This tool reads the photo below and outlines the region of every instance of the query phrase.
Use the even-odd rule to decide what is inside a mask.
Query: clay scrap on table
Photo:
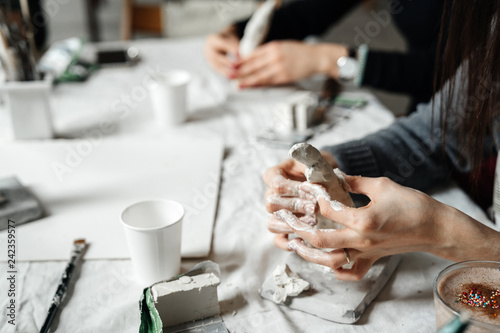
[[[327,162],[316,148],[307,143],[297,143],[289,151],[290,156],[299,162],[307,166],[305,175],[308,182],[321,184],[327,189],[329,198],[348,206],[353,207],[354,204],[347,189],[344,178],[338,169],[334,170],[331,165]]]
[[[280,304],[284,303],[288,297],[293,297],[297,296],[305,290],[309,289],[310,285],[306,280],[301,279],[299,275],[291,271],[286,264],[279,264],[275,269],[273,273],[274,281],[275,285],[274,294],[272,299],[275,303]]]
[[[374,264],[360,281],[338,281],[332,271],[325,271],[324,266],[308,262],[295,253],[290,253],[285,262],[290,271],[297,273],[301,278],[309,283],[310,287],[296,297],[289,297],[281,305],[320,317],[327,320],[340,323],[351,324],[357,321],[371,302],[375,299],[396,269],[401,259],[400,254],[380,259]],[[275,302],[276,286],[275,275],[271,274],[264,282],[259,291],[260,295],[265,299]]]
[[[274,9],[276,4],[274,0],[267,0],[256,10],[246,25],[243,36],[240,41],[239,50],[239,55],[243,57],[248,56],[258,46],[263,42],[269,30],[270,22]]]
[[[193,332],[203,327],[203,332],[228,332],[221,319],[217,291],[217,287],[220,283],[220,273],[219,266],[215,263],[208,260],[197,265],[188,272],[168,280],[159,282],[144,290],[140,303],[141,317],[140,333],[173,332]]]

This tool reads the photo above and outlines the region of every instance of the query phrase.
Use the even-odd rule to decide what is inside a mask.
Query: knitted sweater
[[[374,177],[385,176],[403,185],[422,190],[426,190],[437,183],[448,179],[453,172],[467,173],[471,171],[471,165],[465,155],[463,141],[460,137],[460,131],[457,125],[460,114],[466,109],[457,91],[451,97],[446,95],[446,85],[442,92],[436,94],[430,103],[419,105],[416,112],[405,118],[400,118],[387,128],[361,139],[334,146],[330,146],[322,148],[333,154],[337,161],[340,169],[348,174]],[[440,124],[440,104],[446,102],[447,98],[452,98],[459,102],[457,109],[451,111],[447,121],[449,126],[444,147],[442,144],[443,134]],[[486,139],[484,147],[484,158],[488,157],[495,153],[500,142],[500,131],[496,130],[491,137]],[[455,78],[457,88],[461,82],[461,76],[459,73]],[[500,129],[496,122],[493,128]]]

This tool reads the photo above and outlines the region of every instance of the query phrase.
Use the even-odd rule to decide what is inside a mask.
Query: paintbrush
[[[55,316],[60,306],[64,299],[69,285],[77,264],[82,257],[87,247],[86,239],[78,239],[73,242],[73,248],[71,253],[71,257],[66,267],[56,291],[51,304],[49,308],[47,316],[43,325],[39,333],[44,333],[49,332],[50,327]]]
[[[34,35],[33,28],[31,21],[31,16],[28,4],[28,0],[20,0],[21,11],[25,38],[27,43],[27,60],[29,63],[29,72],[27,76],[28,80],[38,80],[39,76],[36,67],[36,63],[37,51],[34,39]]]

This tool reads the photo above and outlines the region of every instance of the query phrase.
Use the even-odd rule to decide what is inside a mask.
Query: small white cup
[[[154,83],[150,93],[153,111],[156,121],[160,128],[172,128],[184,122],[186,118],[187,85],[191,80],[191,76],[188,71],[178,70],[173,70],[160,74],[150,76]]]
[[[180,203],[170,200],[152,200],[135,203],[129,206],[125,209],[121,215],[121,222],[124,227],[125,232],[133,265],[139,282],[147,286],[151,285],[156,282],[175,276],[180,273],[181,253],[182,220],[184,215],[184,208]]]

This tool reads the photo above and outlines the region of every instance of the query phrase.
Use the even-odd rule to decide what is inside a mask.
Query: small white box
[[[51,77],[47,77],[43,80],[37,81],[20,81],[4,82],[0,84],[0,93],[6,102],[7,113],[10,119],[13,139],[49,139],[53,138],[53,129],[50,104],[50,93],[52,85],[52,81]]]

